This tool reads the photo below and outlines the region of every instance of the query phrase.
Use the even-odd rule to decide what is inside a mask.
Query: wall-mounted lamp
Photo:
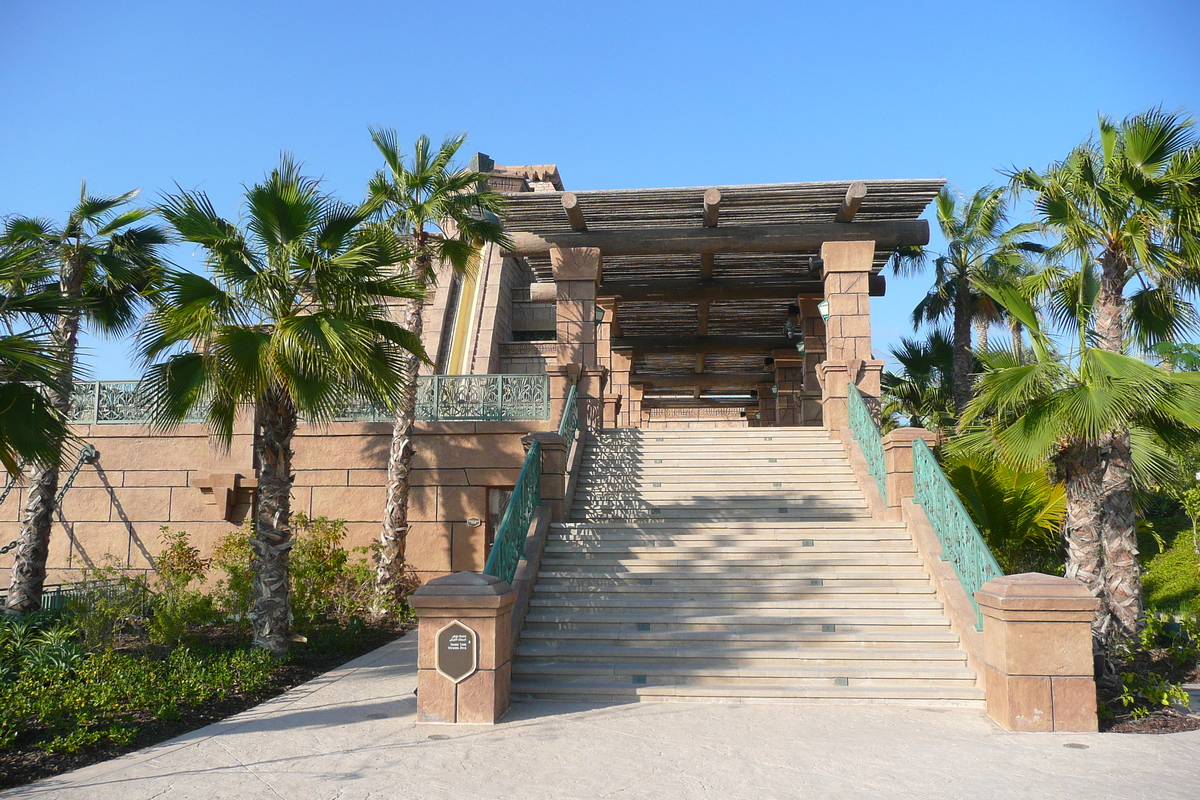
[[[826,299],[819,302],[817,307],[820,315],[823,322],[827,322],[830,316],[830,307],[829,300]]]
[[[597,304],[595,307],[595,311],[594,316],[596,325],[600,325],[603,321],[605,316],[605,309],[601,306]]]

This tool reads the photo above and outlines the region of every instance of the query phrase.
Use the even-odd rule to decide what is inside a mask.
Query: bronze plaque
[[[477,633],[456,619],[438,631],[436,638],[435,667],[440,674],[457,684],[474,673],[477,669],[478,649],[478,638]]]

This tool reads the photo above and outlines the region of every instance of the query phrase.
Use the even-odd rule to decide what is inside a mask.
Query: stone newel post
[[[429,581],[409,596],[409,602],[419,618],[418,637],[418,678],[417,707],[419,722],[464,723],[495,723],[509,707],[512,651],[511,618],[517,592],[499,578],[470,572],[460,572]]]
[[[1077,581],[1035,573],[1000,577],[985,584],[975,595],[984,617],[984,679],[988,714],[1005,729],[1019,731],[1055,731],[1082,732],[1097,731],[1096,696],[1093,668],[1091,624],[1098,601]]]
[[[882,437],[886,475],[887,516],[892,519],[901,520],[902,501],[914,497],[913,458],[913,447],[915,440],[922,439],[932,447],[938,436],[933,432],[919,428],[906,427],[894,429]]]

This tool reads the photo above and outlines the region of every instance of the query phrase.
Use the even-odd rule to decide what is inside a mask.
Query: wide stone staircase
[[[585,453],[570,523],[552,525],[513,668],[513,697],[581,701],[691,700],[712,701],[837,701],[982,706],[984,697],[903,524],[873,520],[840,443],[830,441],[822,429],[614,430],[593,436]]]

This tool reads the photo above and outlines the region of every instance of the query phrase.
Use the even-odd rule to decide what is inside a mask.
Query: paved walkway
[[[415,721],[415,635],[411,635],[245,713],[139,753],[3,793],[3,798],[107,799],[284,798],[288,800],[386,798],[721,798],[1016,798],[1200,798],[1200,731],[1164,736],[1003,733],[980,712],[886,707],[652,704],[601,707],[539,703],[517,704],[500,726],[419,726]]]

